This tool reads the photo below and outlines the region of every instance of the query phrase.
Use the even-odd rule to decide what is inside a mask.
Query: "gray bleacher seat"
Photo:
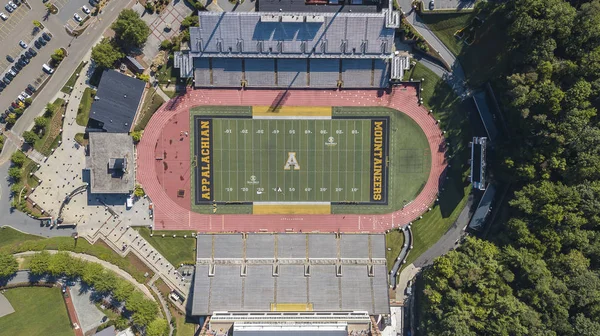
[[[245,59],[245,76],[247,83],[248,87],[273,87],[275,84],[275,78],[274,59]]]
[[[352,88],[365,88],[373,86],[372,77],[372,60],[350,59],[342,59],[342,73],[343,87]]]
[[[305,59],[277,59],[278,65],[278,87],[307,87],[307,63]]]
[[[212,62],[213,76],[213,85],[219,87],[240,87],[242,79],[242,68],[241,59],[229,58],[213,58]]]
[[[336,59],[310,59],[310,87],[318,88],[321,87],[335,87],[339,78],[339,64],[340,60]]]
[[[196,87],[202,87],[211,86],[210,79],[210,75],[209,64],[208,59],[204,58],[194,58],[193,63],[194,61],[194,78],[195,82],[194,83]]]

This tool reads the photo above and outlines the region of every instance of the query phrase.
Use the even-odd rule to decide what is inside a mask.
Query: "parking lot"
[[[2,6],[1,11],[8,16],[8,20],[0,23],[0,43],[3,47],[3,51],[14,58],[23,50],[18,44],[19,39],[28,43],[34,36],[32,21],[27,22],[29,27],[26,31],[15,29],[24,26],[20,23],[28,16],[30,9],[24,5],[20,5],[13,13],[8,13]],[[1,57],[0,62],[0,72],[4,72],[9,64],[5,57]],[[14,41],[14,43],[4,43],[9,41]]]
[[[82,11],[82,6],[86,6],[89,10],[93,9],[88,0],[57,0],[56,4],[60,9],[57,15],[62,22],[66,23],[70,20],[74,22],[76,21],[73,18],[76,12],[81,18],[85,18],[87,14]]]

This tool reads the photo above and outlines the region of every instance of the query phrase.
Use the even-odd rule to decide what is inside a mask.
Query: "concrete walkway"
[[[174,329],[173,324],[170,323],[172,320],[172,316],[169,309],[168,308],[167,304],[162,296],[161,292],[158,289],[154,284],[154,282],[160,278],[158,274],[155,274],[148,284],[149,286],[156,295],[157,296],[162,307],[162,310],[165,314],[166,320],[169,322],[169,336],[172,336]]]
[[[139,283],[128,273],[117,266],[113,264],[107,262],[90,255],[71,252],[67,252],[72,256],[83,260],[100,264],[105,268],[115,273],[126,280],[130,282],[150,299],[155,302],[155,300],[148,288],[144,285]],[[33,255],[41,251],[28,251],[26,252],[14,254],[15,257],[25,256],[29,255]],[[56,250],[47,250],[49,253],[54,254],[60,251]]]

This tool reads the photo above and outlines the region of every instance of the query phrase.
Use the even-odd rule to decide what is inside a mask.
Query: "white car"
[[[82,20],[82,18],[76,13],[74,14],[74,18],[77,22],[81,22]]]
[[[2,12],[0,12],[0,18],[1,18],[5,21],[9,18]]]
[[[22,96],[26,99],[32,97],[24,91],[22,93],[21,91],[21,96]]]
[[[90,12],[91,12],[89,8],[88,9],[85,5],[83,6],[82,7],[82,11],[86,14],[90,14]]]
[[[21,95],[17,95],[19,96],[17,97],[19,101],[24,102],[25,99],[26,98]]]
[[[23,41],[21,40],[20,39],[19,44],[22,48],[27,49],[28,47],[28,45]]]
[[[17,9],[18,6],[11,1],[9,1],[8,4],[10,6],[14,9]]]
[[[6,4],[5,7],[6,10],[10,13],[12,13],[14,10],[10,5]]]

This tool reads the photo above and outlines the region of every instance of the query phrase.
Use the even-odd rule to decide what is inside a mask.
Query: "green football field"
[[[372,140],[372,119],[298,119],[211,118],[211,125],[212,199],[218,202],[355,202],[367,203],[371,202]]]

